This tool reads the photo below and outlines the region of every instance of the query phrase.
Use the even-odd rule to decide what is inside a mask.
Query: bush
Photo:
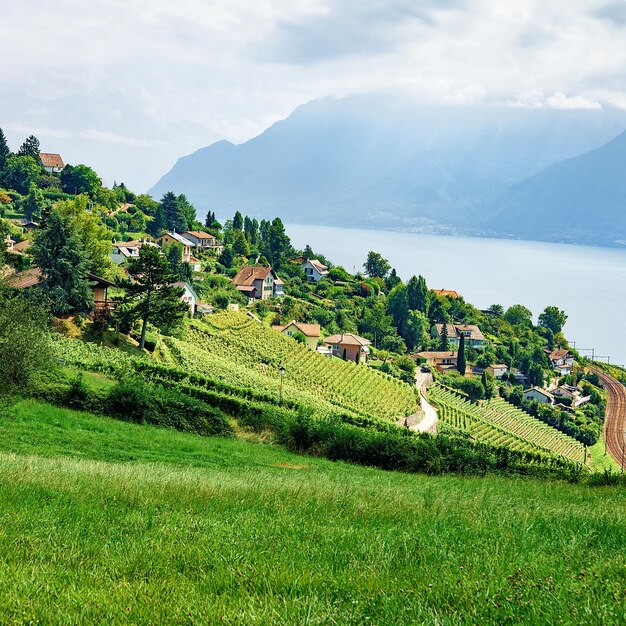
[[[221,410],[175,390],[169,389],[156,385],[147,385],[141,380],[135,379],[121,382],[111,389],[106,400],[106,412],[122,420],[168,427],[185,432],[192,432],[206,436],[212,435],[231,436],[233,432],[225,414]]]

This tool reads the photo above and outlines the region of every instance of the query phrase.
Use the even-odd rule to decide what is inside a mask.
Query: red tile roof
[[[283,326],[278,325],[272,327],[276,330],[282,332],[288,328],[293,325],[298,330],[304,335],[308,337],[320,337],[321,328],[319,324],[309,324],[297,322],[293,320],[287,324]]]
[[[232,283],[237,286],[252,286],[255,280],[265,280],[272,271],[272,267],[252,266],[245,266],[239,271],[233,279]]]
[[[33,287],[41,282],[42,278],[41,271],[37,268],[32,268],[18,273],[9,278],[7,282],[10,287],[21,289]]]
[[[40,161],[43,167],[57,168],[64,169],[65,165],[60,155],[56,153],[48,153],[40,152],[39,155]]]
[[[458,292],[454,291],[455,290],[437,289],[431,289],[431,292],[435,293],[435,294],[443,296],[447,296],[454,299],[458,298],[459,296]]]

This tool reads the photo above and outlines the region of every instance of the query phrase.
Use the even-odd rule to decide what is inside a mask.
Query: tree
[[[495,396],[495,379],[492,373],[484,371],[481,378],[481,382],[484,390],[484,397],[488,400]]]
[[[395,268],[392,268],[391,271],[385,280],[385,286],[387,291],[391,291],[391,290],[402,282],[399,276],[398,276]]]
[[[46,204],[43,194],[40,189],[38,189],[34,183],[31,183],[29,192],[22,204],[23,211],[26,219],[31,220],[41,217]]]
[[[493,304],[488,308],[488,312],[497,317],[502,317],[504,314],[504,309],[502,305],[498,304]]]
[[[387,275],[391,267],[387,259],[383,258],[379,253],[372,251],[368,253],[367,259],[364,265],[365,273],[370,277],[380,278],[384,279]]]
[[[173,285],[178,278],[171,272],[166,257],[161,255],[160,250],[153,246],[143,246],[140,250],[138,258],[130,259],[128,269],[131,279],[124,284],[126,291],[119,310],[120,317],[128,326],[136,321],[141,321],[140,349],[144,350],[147,326],[150,322],[158,327],[174,325],[182,320],[189,309],[187,304],[181,299],[184,292],[183,288]]]
[[[50,213],[45,227],[38,232],[32,245],[35,264],[41,270],[43,279],[39,287],[49,297],[54,314],[80,313],[85,314],[93,309],[93,293],[89,283],[87,258],[77,229],[69,216],[63,214],[55,208]]]
[[[160,202],[160,208],[165,217],[166,229],[170,231],[183,232],[187,229],[187,222],[185,217],[182,213],[178,199],[174,193],[170,191],[164,194]]]
[[[62,188],[65,193],[74,194],[87,194],[92,197],[102,185],[102,181],[93,169],[84,164],[80,164],[76,166],[66,165],[60,175]]]
[[[504,318],[510,325],[528,326],[532,326],[532,312],[521,304],[515,304],[508,308],[504,314]]]
[[[179,212],[184,220],[185,224],[183,231],[189,230],[196,221],[197,217],[195,207],[192,205],[184,194],[180,194],[177,199],[179,210]]]
[[[387,312],[382,301],[375,302],[372,306],[367,306],[360,325],[360,332],[366,333],[374,338],[374,346],[377,348],[382,338],[394,332],[392,324],[392,318]]]
[[[6,396],[17,392],[26,393],[34,381],[36,374],[45,370],[51,364],[51,347],[46,330],[47,320],[41,306],[36,306],[24,293],[14,297],[8,290],[0,290],[0,396]]]
[[[285,228],[281,219],[277,217],[273,220],[269,229],[269,237],[268,241],[269,247],[269,253],[268,257],[272,265],[275,269],[279,269],[286,260],[292,249],[290,240],[286,233]]]
[[[7,142],[6,137],[1,127],[0,129],[0,171],[4,168],[7,160],[11,153]]]
[[[87,272],[102,276],[110,276],[115,265],[110,257],[113,233],[103,222],[97,213],[87,210],[89,201],[84,195],[74,199],[57,203],[54,208],[62,215],[67,217],[75,228],[82,245],[87,265]]]
[[[0,173],[0,182],[5,188],[14,190],[23,195],[28,194],[31,185],[40,173],[41,169],[37,161],[33,158],[29,156],[8,155],[3,169]]]
[[[465,376],[467,365],[466,361],[465,348],[465,336],[461,333],[458,352],[457,357],[457,369],[462,376]]]
[[[413,349],[425,346],[428,341],[429,320],[421,311],[415,310],[410,310],[401,328],[401,335],[410,349]]]
[[[406,349],[405,343],[401,337],[396,334],[391,334],[384,337],[381,342],[381,347],[385,350],[396,353],[404,353]]]
[[[243,219],[242,214],[238,211],[236,211],[234,216],[233,219],[233,229],[237,231],[241,231],[243,227]]]
[[[555,334],[561,332],[562,329],[568,317],[563,310],[559,310],[557,306],[547,306],[538,318],[538,322],[539,326],[549,329]]]
[[[543,369],[540,364],[536,363],[532,363],[528,369],[528,383],[531,385],[542,386],[544,381],[544,374]]]
[[[33,135],[31,135],[23,142],[18,151],[18,156],[27,156],[33,158],[37,162],[39,162],[40,146],[40,141]]]
[[[448,338],[447,325],[447,321],[443,321],[440,336],[440,342],[439,349],[444,352],[449,351],[450,347]]]
[[[389,294],[387,300],[387,305],[389,313],[392,315],[396,328],[400,329],[407,318],[409,311],[407,296],[407,288],[403,285],[397,285]]]
[[[250,253],[250,247],[246,238],[245,234],[241,231],[235,231],[234,241],[232,245],[233,253],[237,255],[248,256]]]

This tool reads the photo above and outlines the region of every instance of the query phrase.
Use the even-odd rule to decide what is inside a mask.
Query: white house
[[[147,245],[158,247],[152,242],[144,240],[132,240],[134,241],[122,242],[117,242],[113,243],[112,251],[110,255],[109,255],[113,262],[118,265],[128,259],[139,257],[139,252],[142,246]]]
[[[575,362],[574,356],[566,349],[556,349],[549,353],[549,358],[552,368],[561,375],[566,375],[570,374]]]
[[[192,315],[196,312],[196,305],[198,298],[195,292],[192,288],[187,282],[180,281],[173,284],[185,290],[181,298],[184,302],[188,304],[190,311]]]
[[[497,379],[502,379],[503,376],[508,373],[508,367],[504,364],[494,364],[485,368]]]
[[[49,153],[39,152],[39,158],[41,166],[50,174],[55,173],[60,173],[64,169],[65,165],[62,158],[60,154],[54,153]]]
[[[536,386],[533,386],[523,392],[524,399],[529,400],[537,400],[538,402],[545,403],[554,404],[555,400],[553,394],[540,388]]]
[[[301,264],[301,268],[304,272],[307,280],[317,282],[328,275],[328,268],[316,259],[305,259]]]

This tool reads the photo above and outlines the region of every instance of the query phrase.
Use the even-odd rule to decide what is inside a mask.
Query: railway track
[[[590,369],[597,374],[607,394],[606,419],[605,417],[604,433],[606,448],[623,470],[626,469],[626,387],[614,378],[599,368],[591,367]]]

